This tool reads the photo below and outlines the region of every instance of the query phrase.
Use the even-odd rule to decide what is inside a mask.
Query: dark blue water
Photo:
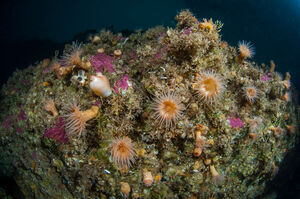
[[[287,70],[291,73],[293,82],[299,89],[300,79],[296,78],[300,75],[299,65],[300,27],[300,0],[226,0],[212,0],[208,1],[194,0],[164,0],[140,1],[136,0],[126,1],[107,1],[91,0],[87,3],[79,0],[55,0],[49,1],[29,0],[25,1],[9,0],[3,0],[1,4],[0,18],[1,22],[1,56],[2,64],[9,68],[1,78],[2,84],[15,68],[22,68],[36,61],[52,55],[55,49],[62,49],[64,43],[79,38],[86,32],[99,30],[104,27],[111,27],[116,31],[125,30],[146,29],[157,25],[172,26],[176,24],[174,17],[181,9],[188,8],[199,18],[211,18],[221,21],[225,24],[221,33],[224,39],[232,45],[237,45],[238,41],[245,40],[253,42],[256,48],[256,55],[254,60],[260,63],[264,62],[268,64],[271,59],[275,61],[278,71],[284,74]]]
[[[3,84],[16,68],[24,68],[38,60],[48,57],[52,57],[57,49],[62,51],[64,44],[73,40],[84,40],[88,34],[106,27],[116,31],[127,30],[146,29],[157,25],[172,26],[176,24],[174,17],[180,10],[188,8],[199,18],[211,18],[222,21],[224,25],[221,33],[223,40],[228,41],[230,45],[236,45],[241,40],[251,41],[257,50],[254,60],[259,63],[263,62],[269,64],[270,59],[276,62],[276,70],[283,74],[288,71],[292,74],[292,83],[300,90],[300,72],[299,68],[300,48],[300,0],[202,0],[162,0],[143,1],[139,0],[123,1],[118,0],[110,1],[91,0],[87,1],[77,0],[54,0],[50,1],[32,0],[21,1],[13,0],[3,0],[0,4],[0,45],[1,73],[0,84]],[[299,150],[298,155],[289,157],[296,167],[280,170],[276,185],[271,185],[269,189],[278,189],[278,198],[297,198],[296,195],[300,193],[299,172]]]

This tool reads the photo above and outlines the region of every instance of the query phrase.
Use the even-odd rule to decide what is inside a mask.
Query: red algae
[[[66,136],[66,132],[64,127],[65,123],[63,118],[61,117],[59,117],[54,125],[50,128],[45,131],[44,137],[46,137],[54,140],[60,143],[64,143],[68,142],[68,138]]]

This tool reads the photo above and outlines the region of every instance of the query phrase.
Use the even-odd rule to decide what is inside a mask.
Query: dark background
[[[276,64],[276,70],[284,74],[288,71],[292,74],[292,83],[300,89],[300,77],[299,62],[300,54],[299,50],[300,42],[300,0],[164,0],[153,0],[149,1],[143,0],[119,0],[109,1],[91,0],[87,1],[79,0],[53,0],[49,1],[37,0],[1,0],[0,5],[0,59],[1,68],[0,85],[6,82],[8,78],[16,68],[22,69],[45,58],[54,56],[55,49],[62,52],[65,43],[69,43],[73,40],[84,40],[88,34],[108,27],[117,32],[125,29],[132,30],[141,29],[145,30],[156,25],[162,25],[171,27],[176,24],[174,17],[181,9],[189,8],[199,19],[206,18],[213,18],[213,20],[220,20],[224,25],[221,33],[223,40],[228,41],[230,45],[236,46],[239,40],[251,41],[257,50],[254,59],[257,63],[269,63],[272,58]],[[274,183],[269,186],[268,193],[277,192],[278,198],[300,198],[299,151],[299,146],[296,151],[286,158]]]

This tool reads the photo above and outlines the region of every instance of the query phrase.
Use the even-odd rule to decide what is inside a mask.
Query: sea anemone
[[[124,137],[122,138],[118,138],[116,139],[111,143],[110,148],[111,155],[116,165],[117,165],[122,168],[128,168],[130,167],[133,162],[134,164],[136,154],[135,151],[135,150],[130,138],[128,137]]]
[[[80,111],[80,107],[74,102],[69,104],[69,105],[65,107],[66,109],[69,113],[63,116],[66,122],[65,127],[67,134],[68,137],[72,137],[75,136],[80,137],[81,135],[85,136],[86,132],[87,121],[88,121],[94,118],[98,115],[99,107],[97,106],[93,106],[89,109],[84,111]]]
[[[81,57],[82,51],[81,44],[76,42],[73,42],[71,48],[69,52],[64,54],[62,58],[63,58],[63,62],[67,65],[73,65],[82,66],[83,64],[82,59],[81,61]]]
[[[169,128],[173,126],[182,115],[183,110],[185,109],[183,104],[180,102],[180,98],[179,97],[176,93],[169,90],[167,91],[169,92],[161,94],[159,97],[157,97],[152,107],[152,109],[156,111],[154,113],[156,121],[158,120],[159,121],[159,125],[161,125],[165,122],[166,128]]]
[[[201,99],[204,99],[206,103],[207,102],[211,103],[215,101],[221,94],[223,90],[223,84],[220,78],[216,73],[212,72],[203,72],[200,76],[198,81],[195,83],[193,85],[194,88],[201,97]]]
[[[206,31],[210,32],[214,29],[214,25],[212,21],[212,19],[208,20],[207,19],[203,19],[203,22],[201,23],[199,23],[198,27],[203,30],[208,30]]]
[[[247,100],[248,101],[252,104],[257,99],[259,94],[259,90],[255,87],[251,85],[250,85],[246,87],[245,86],[244,93],[244,94]]]
[[[242,41],[241,40],[238,44],[239,54],[240,52],[239,56],[239,60],[242,62],[244,61],[244,59],[248,58],[252,58],[254,56],[255,52],[255,50],[253,46],[250,42]]]

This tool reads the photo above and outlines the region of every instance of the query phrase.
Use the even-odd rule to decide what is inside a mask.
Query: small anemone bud
[[[283,100],[287,102],[290,102],[292,100],[291,93],[289,92],[285,92],[285,93],[282,97]]]
[[[73,66],[63,66],[65,67],[60,67],[57,72],[57,75],[59,78],[66,75],[70,74],[72,72]]]
[[[289,89],[291,85],[290,79],[291,77],[290,73],[287,72],[285,78],[283,82],[284,87],[287,89]]]
[[[203,22],[198,24],[199,29],[200,29],[210,32],[214,29],[214,25],[212,21],[212,19],[208,20],[207,19],[203,19]]]
[[[204,135],[208,133],[206,132],[210,129],[206,126],[201,124],[197,124],[197,130],[201,131],[201,134],[205,134]]]
[[[242,62],[245,60],[243,59],[252,58],[254,56],[255,52],[254,48],[250,42],[242,41],[241,40],[238,44],[239,54],[240,52],[238,59],[238,61]]]
[[[100,53],[104,53],[104,48],[101,48],[97,49],[97,52]]]
[[[93,44],[97,44],[100,43],[100,39],[101,40],[99,36],[94,36],[93,40],[92,41]]]
[[[201,136],[196,137],[196,141],[195,146],[196,144],[196,148],[201,148],[202,150],[205,146],[206,142],[206,138],[205,137],[200,135]]]
[[[197,148],[194,148],[193,152],[193,156],[196,157],[200,157],[200,156],[202,153],[202,149],[199,147],[195,147]]]
[[[51,66],[52,70],[57,73],[58,73],[59,69],[61,66],[59,62],[58,61],[54,61]]]
[[[272,59],[270,62],[270,71],[272,74],[275,70],[275,66],[276,66],[274,61]]]
[[[151,171],[149,171],[145,169],[144,168],[143,175],[143,181],[145,185],[145,186],[150,187],[152,185],[153,181],[153,177]]]
[[[58,116],[58,112],[56,108],[53,100],[51,99],[47,101],[44,106],[45,110],[51,112],[54,117],[57,117]]]
[[[250,133],[248,134],[251,139],[254,140],[257,138],[257,134],[255,133]]]
[[[126,199],[128,197],[131,190],[130,185],[126,182],[120,182],[121,188],[121,192],[124,196]]]
[[[41,63],[42,67],[45,68],[51,63],[51,60],[48,58],[44,59],[43,59]]]
[[[114,56],[115,58],[119,58],[122,54],[122,51],[120,50],[114,50]]]
[[[78,67],[84,69],[85,70],[89,70],[92,66],[91,62],[90,61],[86,61],[85,63]]]
[[[108,79],[100,72],[95,75],[97,76],[91,76],[90,81],[90,87],[95,94],[102,97],[107,97],[111,95],[112,93],[112,91]]]
[[[288,131],[292,134],[294,134],[296,131],[296,126],[294,125],[287,125],[286,127]]]
[[[245,87],[244,91],[245,93],[244,92],[245,97],[250,104],[253,104],[258,97],[259,93],[259,90],[255,87],[250,85],[250,86]]]
[[[201,139],[202,132],[200,130],[196,130],[195,133],[195,139],[196,141]]]
[[[284,134],[285,132],[285,130],[279,126],[278,127],[270,126],[269,128],[273,133],[276,137],[278,137]]]
[[[212,161],[210,160],[212,159],[207,158],[209,159],[205,159],[204,162],[205,165],[210,165]]]
[[[219,174],[215,168],[214,165],[211,165],[210,167],[210,171],[212,176],[212,180],[213,184],[217,185],[221,184],[224,179],[223,175]]]

